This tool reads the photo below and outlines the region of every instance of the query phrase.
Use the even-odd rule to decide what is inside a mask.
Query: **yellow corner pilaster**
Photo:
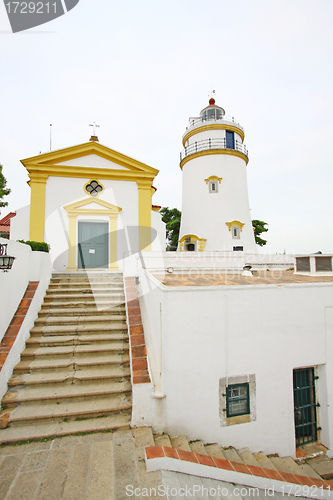
[[[72,213],[69,213],[69,237],[68,246],[69,244],[68,253],[68,265],[67,270],[69,271],[73,271],[77,270],[76,261],[76,214]]]
[[[137,180],[138,190],[139,217],[139,247],[141,251],[151,251],[151,216],[152,198],[151,181],[147,181]]]
[[[31,173],[30,176],[31,199],[30,208],[30,228],[29,237],[30,241],[44,242],[45,209],[45,197],[46,183],[48,176],[47,174]]]
[[[117,220],[118,212],[117,214],[111,215],[110,216],[110,255],[109,270],[118,270],[117,257]]]

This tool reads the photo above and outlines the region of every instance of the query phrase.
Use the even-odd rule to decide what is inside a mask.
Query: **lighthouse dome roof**
[[[222,119],[225,114],[225,110],[221,107],[217,106],[215,103],[215,99],[211,98],[209,101],[209,105],[203,109],[200,113],[200,117],[204,120],[217,120]]]

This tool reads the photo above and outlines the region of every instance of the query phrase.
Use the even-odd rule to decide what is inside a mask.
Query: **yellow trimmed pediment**
[[[102,200],[93,198],[87,198],[70,204],[63,207],[68,213],[72,215],[85,214],[89,213],[90,214],[101,213],[110,215],[113,214],[118,214],[122,209],[122,208]]]
[[[209,181],[218,181],[220,184],[222,180],[223,179],[216,176],[212,175],[214,176],[211,176],[206,179],[205,180],[205,181],[207,185]]]
[[[240,222],[240,221],[235,220],[231,222],[226,222],[227,227],[228,226],[230,232],[231,230],[232,226],[235,226],[239,227],[242,232],[242,229],[245,224]]]
[[[90,141],[86,143],[50,152],[22,160],[21,161],[29,173],[31,178],[42,173],[47,176],[91,178],[98,177],[105,179],[124,180],[129,180],[134,181],[143,179],[151,183],[158,173],[158,170],[94,141]],[[95,166],[91,165],[98,156],[106,161],[99,161],[99,166]]]
[[[190,238],[191,241],[206,241],[206,239],[200,238],[196,235],[192,234],[187,234],[189,235],[185,235],[178,241],[181,243],[182,243],[189,238]]]

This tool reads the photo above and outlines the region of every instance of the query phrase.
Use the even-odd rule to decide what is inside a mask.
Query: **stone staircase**
[[[333,479],[333,460],[327,457],[324,446],[318,445],[323,450],[313,455],[305,458],[295,460],[291,457],[281,457],[277,455],[267,455],[263,453],[252,453],[248,448],[236,449],[232,447],[224,448],[215,443],[213,444],[204,444],[201,440],[194,441],[190,441],[184,436],[171,437],[165,434],[155,434],[154,437],[155,446],[167,446],[212,457],[268,469],[280,471],[286,473],[320,479]]]
[[[123,279],[121,273],[79,273],[57,274],[53,275],[41,309],[32,329],[20,362],[14,369],[14,373],[8,384],[9,389],[1,401],[0,426],[0,443],[5,443],[39,439],[64,435],[122,428],[129,428],[131,409],[131,393],[128,330],[126,320]]]

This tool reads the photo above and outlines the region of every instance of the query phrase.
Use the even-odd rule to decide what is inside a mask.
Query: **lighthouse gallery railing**
[[[198,152],[214,149],[231,149],[236,150],[248,156],[248,151],[246,146],[236,139],[233,144],[229,144],[226,138],[218,138],[212,139],[210,138],[205,140],[197,141],[184,148],[180,155],[180,161],[181,161],[188,156],[192,155]]]

